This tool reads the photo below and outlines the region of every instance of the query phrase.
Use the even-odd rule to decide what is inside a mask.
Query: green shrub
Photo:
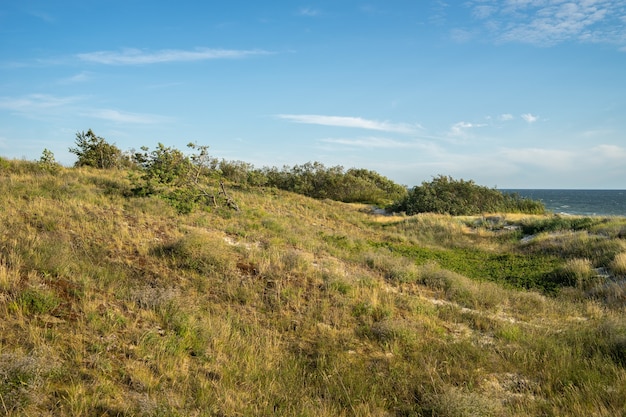
[[[104,138],[96,136],[90,128],[87,133],[81,132],[76,133],[76,148],[69,148],[69,151],[77,155],[78,159],[74,166],[89,166],[102,169],[115,168],[122,166],[124,157],[120,149],[114,145],[107,142]]]
[[[429,182],[423,182],[421,186],[413,187],[405,198],[396,202],[392,207],[393,211],[404,212],[410,215],[421,213],[432,213],[456,215],[473,215],[491,212],[519,212],[537,214],[545,212],[545,208],[541,202],[525,199],[516,194],[504,194],[496,190],[475,184],[472,180],[456,180],[447,176],[440,175]]]
[[[55,173],[59,171],[61,167],[59,163],[55,159],[53,152],[47,149],[44,149],[40,158],[37,164],[45,171],[51,173]]]
[[[263,177],[263,184],[310,197],[320,199],[326,198],[344,202],[355,202],[386,206],[406,195],[406,188],[373,171],[353,168],[347,171],[341,166],[327,168],[321,162],[310,162],[292,167],[285,166],[280,172],[276,167],[257,170],[258,175],[253,178],[259,183],[259,176]]]
[[[572,217],[554,216],[546,219],[527,219],[522,221],[521,225],[523,233],[529,235],[537,234],[543,232],[570,231],[588,230],[592,227],[604,221],[600,218],[582,217]]]
[[[55,308],[59,306],[60,302],[59,298],[52,292],[48,290],[38,289],[28,289],[21,292],[17,298],[17,303],[22,309],[25,314],[43,314],[52,312]]]
[[[145,146],[140,149],[144,152],[134,153],[133,160],[141,173],[131,172],[130,179],[133,186],[132,191],[135,195],[142,196],[154,195],[165,199],[181,214],[189,213],[199,206],[203,207],[216,206],[219,199],[232,209],[237,207],[225,193],[223,186],[220,192],[214,192],[209,190],[218,186],[214,181],[219,174],[216,168],[216,160],[208,155],[208,146],[201,146],[191,143],[186,146],[198,152],[188,156],[178,149],[172,148],[159,143],[155,149],[151,151]]]

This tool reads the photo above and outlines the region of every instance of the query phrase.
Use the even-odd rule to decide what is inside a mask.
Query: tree
[[[117,168],[122,164],[123,156],[121,150],[114,145],[108,143],[104,138],[97,136],[90,128],[87,132],[76,132],[76,147],[68,150],[79,158],[75,164],[76,167],[85,166],[89,166],[102,169]]]

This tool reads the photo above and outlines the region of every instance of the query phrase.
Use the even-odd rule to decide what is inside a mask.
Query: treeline
[[[320,199],[326,198],[346,202],[355,202],[372,204],[380,206],[387,206],[408,194],[406,188],[371,170],[351,168],[346,171],[341,166],[337,166],[328,168],[318,162],[308,163],[291,167],[283,167],[282,171],[275,168],[264,168],[256,172],[266,180],[266,185]]]
[[[224,200],[231,206],[235,204],[228,197],[224,188],[224,181],[244,187],[273,187],[319,199],[329,199],[351,203],[365,203],[383,207],[395,212],[404,212],[409,215],[426,212],[456,215],[469,215],[493,212],[517,212],[535,214],[545,213],[545,208],[541,202],[523,198],[516,194],[508,194],[476,184],[472,181],[458,180],[441,175],[410,190],[371,170],[353,168],[346,170],[341,166],[327,167],[317,161],[293,166],[256,168],[251,164],[240,161],[219,160],[209,155],[207,146],[188,144],[193,152],[188,155],[177,149],[158,144],[154,151],[142,146],[141,152],[124,152],[90,130],[76,133],[76,147],[68,149],[78,157],[75,166],[91,166],[97,168],[128,168],[133,186],[132,191],[135,195],[157,195],[167,199],[181,212],[188,212],[198,205],[216,205]],[[50,151],[45,150],[39,163],[49,168],[55,165],[54,158]],[[219,183],[218,191],[209,191],[216,188],[215,183]]]

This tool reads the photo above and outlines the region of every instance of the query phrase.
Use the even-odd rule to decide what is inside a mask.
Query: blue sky
[[[76,160],[67,148],[74,146],[75,133],[91,129],[124,151],[161,143],[183,150],[190,141],[209,146],[213,157],[250,162],[257,167],[292,165],[310,162],[373,169],[401,184],[413,186],[440,174],[473,180],[482,185],[501,188],[626,188],[626,0],[483,0],[445,1],[414,0],[358,1],[201,1],[85,0],[69,1],[5,0],[0,3],[0,156],[37,160],[45,147],[67,166]]]

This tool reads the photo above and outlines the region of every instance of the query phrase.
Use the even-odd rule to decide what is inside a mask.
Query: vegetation
[[[521,197],[517,194],[510,194],[502,193],[497,190],[477,185],[473,181],[457,180],[447,176],[440,175],[429,182],[423,182],[421,186],[416,186],[412,188],[404,199],[397,202],[393,208],[396,211],[403,211],[410,215],[429,212],[433,213],[457,215],[474,215],[483,213],[504,212],[514,212],[532,214],[545,214],[545,208],[542,203]]]
[[[264,184],[317,199],[326,198],[344,202],[356,202],[367,203],[382,206],[386,206],[406,195],[406,188],[373,171],[353,168],[346,171],[340,166],[328,168],[318,162],[294,166],[293,168],[285,167],[280,171],[276,168],[268,168],[258,171],[259,175],[265,179]]]
[[[236,164],[229,174],[246,172],[237,184],[203,148],[192,148],[192,158],[160,145],[154,150],[144,149],[131,169],[101,169],[87,164],[77,168],[42,169],[40,162],[0,160],[0,363],[0,412],[8,416],[232,416],[236,415],[317,416],[622,416],[626,407],[626,299],[625,283],[626,218],[611,218],[561,222],[558,228],[546,225],[559,222],[557,216],[509,214],[458,217],[448,215],[378,216],[365,205],[311,198],[272,187],[250,186],[254,177],[244,164]],[[193,210],[181,210],[166,197],[177,190],[212,193],[222,180],[241,210],[197,203]]]
[[[78,160],[75,164],[76,167],[87,166],[104,169],[120,167],[124,164],[124,157],[121,150],[114,145],[109,143],[104,138],[97,136],[90,128],[87,132],[76,132],[76,148],[70,148],[69,151],[77,156]]]

